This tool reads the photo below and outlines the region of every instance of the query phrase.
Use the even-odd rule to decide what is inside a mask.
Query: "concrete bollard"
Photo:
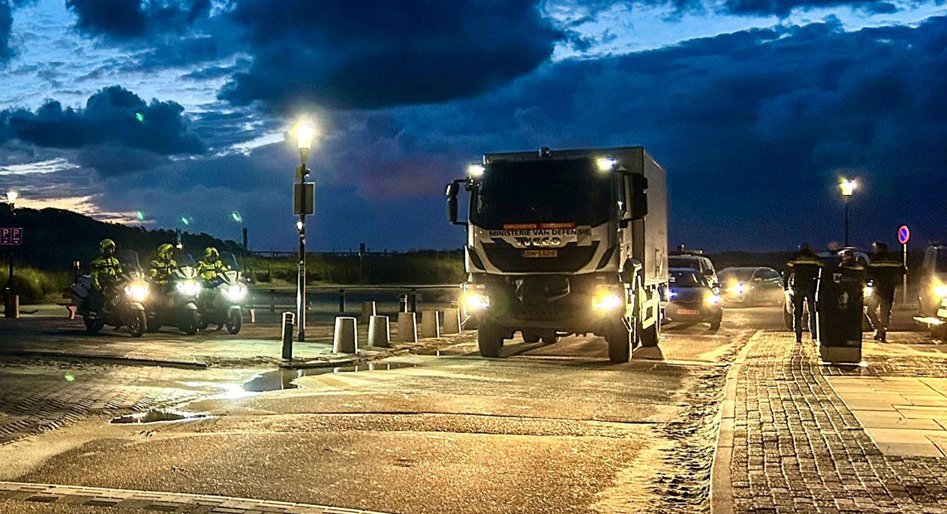
[[[455,308],[447,308],[444,312],[444,316],[442,334],[456,334],[460,333],[461,322],[459,309]]]
[[[386,348],[390,347],[390,339],[389,320],[387,316],[381,316],[373,315],[370,316],[368,334],[368,345],[374,347],[382,347]]]
[[[414,312],[398,312],[398,325],[397,330],[399,342],[417,342],[418,337],[416,316]]]
[[[370,322],[370,318],[376,315],[376,307],[374,301],[370,301],[366,302],[362,302],[361,307],[361,313],[358,321],[365,323]]]
[[[426,338],[435,338],[440,337],[440,312],[435,310],[436,311],[422,311],[421,328],[421,337]]]
[[[356,318],[352,317],[339,316],[335,318],[335,324],[333,344],[333,353],[343,353],[354,354],[358,353],[357,334],[356,328],[357,324]]]

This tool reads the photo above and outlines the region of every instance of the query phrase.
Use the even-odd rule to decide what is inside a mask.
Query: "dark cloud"
[[[889,1],[867,0],[727,0],[724,4],[724,10],[732,14],[767,15],[787,16],[795,9],[831,8],[845,6],[876,14],[886,14],[895,12],[899,10],[895,4]]]
[[[103,36],[119,40],[138,38],[154,32],[180,32],[201,17],[207,14],[210,8],[210,0],[66,0],[66,4],[77,16],[76,26],[80,31],[95,36]]]
[[[0,0],[0,65],[9,60],[15,54],[10,41],[12,33],[12,9],[10,3],[6,0]]]
[[[0,112],[0,141],[14,138],[41,147],[65,149],[82,149],[79,160],[105,174],[125,173],[149,167],[171,155],[199,154],[207,150],[204,142],[190,130],[182,106],[172,101],[164,102],[153,100],[149,104],[136,95],[118,86],[111,86],[89,97],[84,109],[63,108],[59,102],[49,100],[34,112],[18,110]]]
[[[221,93],[220,97],[240,106],[259,100],[272,110],[284,110],[303,103],[346,108],[376,108],[396,105],[432,103],[473,96],[508,82],[535,69],[551,55],[555,43],[565,36],[542,17],[534,2],[508,2],[500,0],[482,0],[474,2],[448,2],[429,0],[409,3],[362,1],[283,1],[277,9],[267,0],[240,1],[231,15],[234,21],[245,28],[255,61],[249,72],[237,74]]]

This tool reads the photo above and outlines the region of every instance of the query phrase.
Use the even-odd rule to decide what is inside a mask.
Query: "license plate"
[[[558,256],[558,250],[525,250],[522,254],[524,258],[554,258]]]
[[[700,311],[695,309],[678,309],[677,312],[678,315],[685,315],[683,316],[691,315],[695,316],[700,314]]]

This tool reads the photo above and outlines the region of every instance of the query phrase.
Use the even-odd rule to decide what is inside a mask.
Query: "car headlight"
[[[192,280],[185,280],[176,284],[176,289],[181,295],[186,296],[198,296],[200,292],[202,287],[200,283],[196,281]]]
[[[468,291],[465,296],[464,300],[468,310],[483,310],[488,308],[490,304],[489,298],[486,294],[476,291]]]
[[[738,283],[730,286],[727,290],[729,293],[737,295],[743,295],[745,292],[745,287],[743,283]]]
[[[934,290],[934,294],[938,297],[943,298],[947,298],[947,285],[942,284],[940,285],[935,286]]]
[[[705,296],[704,301],[706,304],[711,305],[718,305],[720,302],[720,297],[716,294],[713,294]]]
[[[599,292],[594,296],[593,303],[593,308],[597,310],[614,310],[622,305],[622,298],[617,294],[609,292]]]
[[[131,299],[137,302],[144,302],[147,298],[149,294],[149,287],[147,283],[141,282],[135,282],[124,287],[125,294]]]
[[[243,300],[247,295],[247,287],[243,284],[235,284],[230,286],[226,286],[223,290],[223,294],[226,299],[232,302],[239,302]]]

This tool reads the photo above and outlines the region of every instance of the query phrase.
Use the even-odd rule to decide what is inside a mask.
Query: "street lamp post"
[[[298,341],[305,341],[306,315],[306,227],[305,188],[305,181],[310,171],[306,166],[315,130],[312,125],[304,122],[298,125],[296,129],[297,144],[300,154],[301,163],[297,171],[297,176],[299,180],[299,190],[302,197],[299,201],[299,219],[297,226],[299,237],[299,244],[297,296]]]
[[[6,289],[5,317],[17,317],[17,313],[13,312],[17,309],[13,306],[15,292],[13,283],[14,277],[14,257],[13,246],[10,246],[9,257],[9,262],[8,279]],[[6,194],[11,213],[11,218],[15,216],[15,204],[19,194],[15,191],[10,189]]]
[[[844,203],[844,246],[849,247],[849,202],[852,195],[857,186],[857,183],[855,179],[850,179],[842,178],[839,184],[839,186]]]

